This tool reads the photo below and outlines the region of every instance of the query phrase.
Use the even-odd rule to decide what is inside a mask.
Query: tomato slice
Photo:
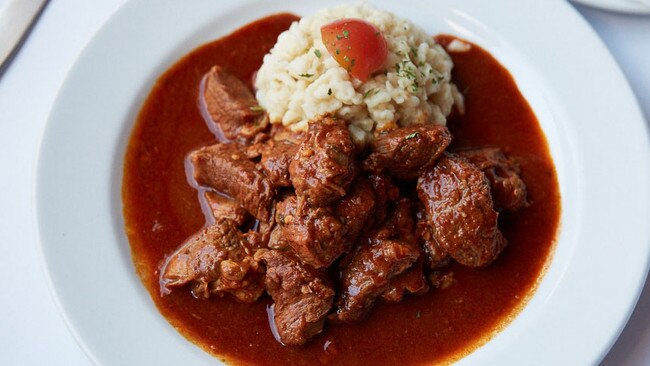
[[[364,82],[369,78],[372,73],[380,69],[383,65],[387,56],[387,44],[385,39],[377,27],[370,23],[361,19],[349,18],[347,19],[341,19],[325,25],[321,27],[321,34],[323,42],[328,51],[339,64],[346,69],[354,77]]]

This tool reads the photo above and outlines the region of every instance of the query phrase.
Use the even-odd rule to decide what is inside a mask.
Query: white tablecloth
[[[0,257],[0,358],[0,365],[90,365],[89,361],[74,340],[57,310],[48,288],[35,233],[33,196],[36,158],[43,129],[56,94],[70,68],[84,46],[101,26],[125,0],[55,0],[50,3],[22,49],[5,75],[0,80],[0,165],[2,169],[0,181],[0,243],[2,250]],[[576,6],[606,42],[627,76],[644,110],[646,116],[650,116],[650,16],[622,15]],[[603,365],[650,365],[650,284],[646,284],[646,288],[631,319],[619,340],[604,361]]]

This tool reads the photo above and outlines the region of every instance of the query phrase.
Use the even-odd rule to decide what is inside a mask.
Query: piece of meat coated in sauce
[[[271,139],[265,143],[265,147],[262,152],[261,157],[261,165],[273,185],[277,187],[291,187],[291,181],[289,171],[289,166],[295,155],[298,149],[298,145],[289,140],[279,140]]]
[[[373,216],[375,209],[375,195],[373,189],[368,180],[363,177],[358,177],[352,185],[348,193],[335,207],[335,212],[341,222],[345,227],[344,239],[345,241],[345,251],[348,252],[352,247],[355,241],[364,228],[372,226],[373,222]]]
[[[256,301],[264,291],[264,270],[253,257],[250,250],[246,248],[244,239],[233,221],[221,219],[206,227],[188,239],[178,250],[168,257],[161,271],[161,292],[168,293],[170,287],[180,286],[190,283],[192,287],[192,292],[196,298],[208,298],[211,294],[221,296],[229,294],[239,301],[249,303]]]
[[[376,222],[381,223],[385,221],[388,215],[389,203],[398,200],[400,193],[398,188],[389,176],[381,174],[376,175],[371,173],[368,177],[376,197],[375,215]]]
[[[235,199],[243,207],[260,221],[268,221],[270,217],[270,212],[274,194],[273,186],[269,179],[258,165],[247,159],[243,147],[233,143],[226,144],[219,143],[196,150],[190,154],[190,160],[194,169],[194,178],[199,185],[206,186]]]
[[[232,220],[238,228],[245,224],[250,214],[234,200],[214,192],[209,191],[205,193],[205,200],[212,216],[213,221],[224,219]]]
[[[390,216],[375,235],[375,237],[382,238],[399,239],[412,246],[416,246],[414,210],[414,206],[410,198],[402,197],[395,203]]]
[[[464,157],[470,162],[475,165],[484,172],[490,182],[492,195],[496,208],[509,211],[515,211],[528,206],[526,185],[520,176],[520,171],[516,162],[506,156],[499,148],[493,147],[488,147],[459,151],[458,154]]]
[[[272,238],[269,245],[274,248],[281,248],[285,245],[291,247],[298,257],[305,263],[318,269],[327,267],[345,251],[346,228],[330,207],[313,207],[294,195],[290,195],[276,204],[276,228],[272,234]]]
[[[204,77],[203,98],[207,110],[213,122],[217,124],[223,134],[227,139],[244,143],[250,142],[256,138],[259,132],[265,130],[268,124],[268,116],[259,106],[251,90],[240,80],[216,64]]]
[[[361,320],[367,316],[378,297],[388,289],[392,278],[408,269],[416,260],[419,255],[418,249],[400,240],[376,239],[360,245],[349,263],[344,269],[341,276],[341,292],[337,302],[337,310],[331,317],[332,321],[350,323]]]
[[[456,261],[466,266],[477,267],[487,265],[495,259],[507,243],[497,226],[498,214],[495,210],[491,196],[489,182],[484,173],[464,158],[453,154],[446,154],[438,160],[435,167],[421,176],[418,181],[417,188],[419,198],[425,205],[427,220],[432,229],[433,238],[441,249],[447,253]]]
[[[381,294],[381,300],[387,303],[397,303],[401,301],[405,295],[410,294],[420,295],[428,292],[429,286],[424,276],[423,263],[423,259],[421,256],[412,266],[402,273],[391,279],[388,288]]]
[[[413,125],[408,127],[392,130],[377,137],[370,143],[370,154],[362,163],[361,167],[364,171],[376,173],[387,173],[399,179],[406,180],[417,178],[421,172],[432,166],[451,142],[453,136],[445,126],[426,124],[428,125]]]
[[[355,163],[355,147],[351,139],[346,125],[343,120],[327,117],[309,122],[306,140],[302,142],[294,158],[290,164],[290,178],[298,196],[304,196],[309,204],[316,207],[326,206],[342,198],[346,193],[347,189],[353,180],[357,171]]]
[[[266,262],[266,271],[265,282],[267,291],[271,296],[274,302],[273,313],[276,330],[281,342],[286,345],[301,345],[315,335],[321,332],[327,314],[331,309],[335,293],[328,281],[325,272],[316,270],[305,264],[288,251],[269,250],[263,249],[256,253],[255,258]]]
[[[409,198],[401,198],[396,203],[390,218],[384,225],[375,235],[376,237],[390,239],[398,239],[409,245],[416,251],[420,251],[420,246],[416,236],[414,210],[414,204]],[[422,258],[419,257],[417,261],[409,268],[402,273],[397,275],[391,279],[388,288],[382,295],[383,302],[395,303],[399,302],[407,294],[424,294],[430,289],[424,276],[422,265]]]
[[[433,236],[432,230],[433,230],[427,219],[425,218],[418,221],[416,225],[416,235],[420,245],[425,255],[427,267],[434,270],[445,267],[449,264],[450,260],[449,254],[440,248]]]

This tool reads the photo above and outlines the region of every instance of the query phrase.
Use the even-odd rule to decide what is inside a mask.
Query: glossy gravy
[[[311,365],[318,364],[355,365],[445,363],[460,358],[485,342],[512,319],[526,303],[551,256],[560,215],[560,199],[556,173],[544,135],[532,111],[509,73],[488,53],[474,44],[469,52],[451,54],[455,64],[453,79],[466,96],[466,115],[452,118],[448,124],[454,136],[454,147],[496,145],[519,162],[532,205],[517,213],[500,215],[500,227],[510,244],[494,263],[482,270],[452,265],[455,281],[447,290],[432,290],[424,296],[409,296],[403,302],[393,305],[377,304],[368,319],[355,325],[341,326],[327,325],[322,333],[303,347],[283,347],[271,334],[266,312],[271,300],[267,295],[254,304],[242,304],[228,298],[195,300],[189,291],[177,290],[163,297],[159,291],[159,266],[165,257],[205,224],[196,190],[187,183],[183,159],[192,150],[215,142],[215,137],[206,126],[197,102],[201,77],[216,63],[250,84],[252,76],[277,38],[297,17],[290,14],[279,14],[256,21],[219,40],[201,46],[182,58],[159,78],[143,106],[133,129],[126,154],[122,192],[126,227],[137,272],[160,311],[181,334],[215,356],[233,364],[252,365]],[[446,35],[436,37],[444,45],[455,38]]]

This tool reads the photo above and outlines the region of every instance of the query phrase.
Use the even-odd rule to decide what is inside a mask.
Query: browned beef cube
[[[451,142],[452,136],[446,127],[437,125],[414,125],[407,127],[393,130],[377,137],[370,143],[370,155],[363,161],[361,166],[364,171],[379,173],[385,172],[399,179],[407,180],[417,178],[422,171],[426,170],[434,164],[437,159]]]
[[[426,209],[428,223],[432,228],[433,237],[440,248],[461,264],[474,267],[484,266],[494,260],[507,243],[497,226],[498,214],[495,210],[490,192],[489,182],[484,173],[464,158],[449,153],[439,159],[436,167],[425,173],[419,178],[417,188],[418,194]]]
[[[228,293],[238,300],[244,302],[255,302],[264,291],[263,281],[264,271],[245,246],[240,233],[231,220],[217,220],[215,223],[203,229],[188,239],[176,252],[169,256],[161,271],[161,283],[163,292],[168,292],[170,287],[179,286],[191,283],[193,287],[192,291],[195,297],[206,298],[211,294],[221,296]]]
[[[318,207],[325,206],[342,198],[346,194],[346,190],[354,178],[357,171],[354,160],[355,148],[348,131],[347,127],[343,121],[329,117],[325,117],[319,120],[310,121],[308,129],[307,139],[301,144],[297,153],[290,165],[290,176],[297,195],[305,197],[310,205]]]
[[[272,139],[267,142],[265,148],[262,153],[261,164],[263,169],[273,185],[277,187],[290,187],[291,183],[289,171],[289,166],[295,155],[298,149],[298,145],[286,140],[276,140]]]
[[[199,185],[210,187],[235,199],[243,207],[260,221],[268,221],[270,216],[270,210],[274,194],[271,182],[256,164],[246,158],[244,151],[240,146],[232,143],[228,144],[219,143],[191,152],[190,160],[194,168],[194,178]]]
[[[312,207],[299,200],[295,195],[291,195],[276,205],[277,236],[281,234],[281,238],[273,238],[274,233],[272,233],[272,247],[282,247],[282,242],[291,247],[303,262],[317,268],[327,267],[345,251],[345,227],[329,208],[323,207]]]
[[[375,217],[377,222],[381,223],[385,221],[388,215],[389,205],[390,202],[397,201],[400,193],[398,188],[389,176],[380,174],[379,175],[369,174],[369,180],[373,188],[376,198],[376,202]]]
[[[516,211],[527,206],[527,192],[526,185],[520,176],[519,168],[516,162],[506,157],[499,148],[489,147],[461,151],[458,153],[484,172],[490,182],[492,197],[497,208],[509,211]]]
[[[267,291],[274,300],[273,317],[279,340],[286,345],[301,345],[315,335],[322,331],[326,315],[331,309],[335,292],[329,285],[324,271],[318,271],[304,264],[288,252],[273,250],[260,250],[255,257],[266,262],[266,273],[265,282]]]
[[[398,239],[406,243],[415,247],[416,245],[414,210],[411,200],[407,198],[400,198],[396,203],[390,216],[383,226],[375,236],[382,238]]]
[[[401,301],[405,295],[410,294],[420,295],[428,292],[429,286],[424,276],[423,267],[423,259],[420,258],[408,269],[402,273],[392,278],[386,291],[383,292],[381,296],[382,301],[389,303],[397,303]]]
[[[343,271],[341,281],[341,293],[337,303],[337,311],[332,317],[333,321],[348,323],[359,321],[366,316],[379,296],[389,288],[390,280],[410,267],[420,255],[417,250],[410,245],[398,240],[378,239],[359,247],[350,262]]]
[[[234,200],[214,192],[209,191],[205,193],[205,199],[214,221],[225,219],[233,221],[238,228],[244,224],[249,216],[248,212]]]
[[[375,196],[371,185],[365,178],[359,177],[353,184],[349,192],[335,207],[335,211],[342,224],[345,225],[345,233],[344,238],[346,251],[349,251],[355,241],[363,229],[372,225],[372,217],[374,213],[375,205]]]
[[[258,103],[250,89],[239,79],[224,70],[216,64],[204,77],[203,94],[206,109],[212,120],[220,130],[224,137],[232,141],[247,142],[252,141],[258,133],[264,130],[268,124],[267,114],[259,107]]]
[[[416,223],[416,234],[419,244],[423,250],[428,267],[432,269],[439,269],[448,265],[450,261],[449,254],[440,248],[433,236],[432,229],[427,219],[424,218]]]

